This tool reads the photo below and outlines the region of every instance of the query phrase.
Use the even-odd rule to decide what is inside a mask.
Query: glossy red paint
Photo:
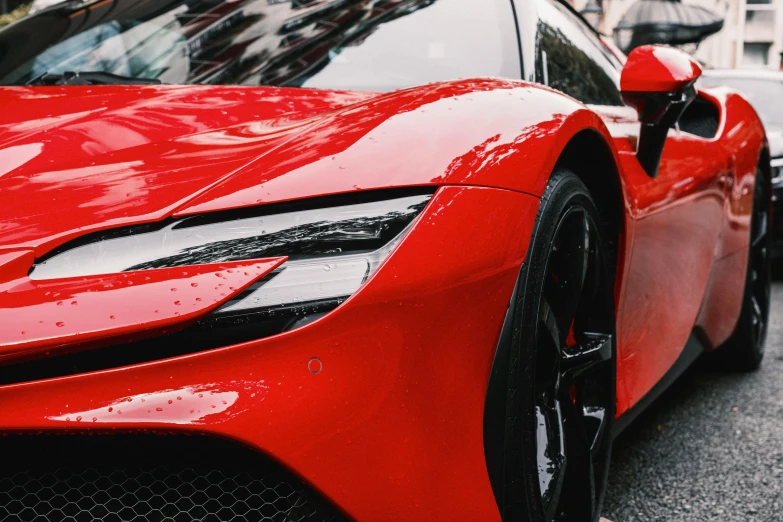
[[[746,101],[722,90],[701,93],[720,109],[719,134],[710,140],[671,130],[657,179],[647,177],[634,156],[639,125],[633,108],[586,107],[551,90],[519,82],[484,79],[436,84],[379,96],[277,89],[137,87],[22,88],[5,90],[7,135],[0,188],[9,205],[0,206],[0,277],[23,280],[34,257],[89,231],[186,215],[351,191],[404,186],[439,186],[437,194],[403,241],[363,287],[335,311],[302,328],[262,340],[158,362],[37,382],[0,386],[0,426],[2,430],[144,429],[206,432],[242,441],[291,468],[352,516],[364,520],[499,520],[483,454],[482,421],[488,376],[508,302],[530,238],[540,196],[563,149],[577,133],[587,130],[606,140],[618,168],[625,204],[617,286],[618,416],[642,398],[675,361],[695,325],[715,344],[726,338],[736,321],[747,255],[749,215],[755,167],[765,137],[760,122]],[[312,356],[321,359],[324,369],[315,376],[306,367]],[[63,117],[63,96],[74,102]]]
[[[271,455],[301,475],[358,520],[499,520],[498,512],[486,472],[482,440],[484,397],[496,344],[517,274],[525,255],[538,205],[537,198],[511,191],[483,188],[441,187],[406,238],[365,285],[333,313],[305,327],[264,340],[165,361],[42,382],[0,387],[0,426],[7,430],[120,429],[176,429],[211,433],[239,440]],[[311,357],[319,357],[324,368],[315,376],[306,367]]]
[[[33,264],[28,264],[24,276],[8,280],[0,280],[0,314],[3,320],[0,326],[0,364],[58,353],[88,344],[92,347],[120,341],[129,342],[142,333],[146,335],[182,328],[234,297],[251,284],[281,265],[287,258],[277,258],[269,260],[220,263],[48,280],[30,280],[25,274]],[[26,254],[25,259],[32,262],[32,256]]]
[[[696,81],[703,71],[698,63],[686,53],[680,50],[670,47],[654,45],[646,45],[635,48],[628,56],[621,74],[620,87],[623,92],[654,92],[659,93],[678,92]]]
[[[0,164],[8,170],[0,176],[0,190],[9,200],[0,209],[0,249],[33,248],[37,256],[89,231],[159,220],[170,215],[191,214],[365,189],[446,184],[500,187],[540,195],[547,181],[537,173],[551,170],[567,141],[581,129],[590,128],[609,138],[606,128],[596,115],[574,101],[535,86],[504,80],[485,79],[438,84],[377,96],[294,89],[248,89],[245,95],[242,88],[104,86],[52,88],[13,88],[0,93],[8,102],[4,104],[9,138],[0,154]],[[65,88],[73,96],[73,114],[54,116],[61,106]],[[258,110],[236,110],[242,102]]]
[[[7,195],[0,209],[0,248],[34,248],[37,256],[86,231],[160,220],[192,197],[281,144],[313,123],[315,116],[367,98],[372,95],[298,89],[180,86],[95,86],[67,87],[13,87],[0,89],[0,192]]]
[[[29,271],[35,259],[33,250],[20,250],[16,251],[0,252],[0,281],[7,281],[18,278],[24,277]]]
[[[619,152],[621,173],[626,199],[625,250],[620,274],[617,305],[618,364],[617,411],[618,417],[645,396],[676,361],[694,327],[701,328],[712,348],[726,340],[733,330],[738,317],[744,283],[755,170],[765,135],[756,114],[743,98],[725,91],[710,91],[699,94],[718,108],[722,120],[716,138],[705,139],[674,129],[670,130],[657,179],[649,178],[634,157],[639,126],[634,109],[593,107],[603,116]]]
[[[325,117],[322,122],[282,146],[274,156],[267,156],[179,208],[175,214],[184,215],[341,192],[409,185],[431,185],[452,184],[505,188],[540,196],[547,182],[535,172],[552,170],[560,152],[572,136],[587,127],[609,138],[605,126],[595,115],[576,102],[536,86],[503,80],[475,80],[440,84],[393,93],[346,108]]]

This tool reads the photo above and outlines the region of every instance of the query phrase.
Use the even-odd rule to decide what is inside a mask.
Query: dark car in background
[[[771,159],[773,212],[777,216],[783,216],[783,71],[777,71],[746,69],[729,69],[725,70],[705,70],[698,84],[707,87],[726,86],[741,92],[751,103],[758,113],[766,129]],[[783,257],[783,220],[777,219],[774,223],[772,256],[779,258]]]

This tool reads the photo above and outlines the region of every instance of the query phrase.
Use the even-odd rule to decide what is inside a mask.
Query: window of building
[[[740,14],[740,37],[737,43],[738,59],[736,65],[742,67],[762,67],[777,68],[780,63],[779,53],[781,45],[781,34],[782,30],[780,18],[780,0],[740,0],[739,10]]]
[[[745,42],[743,48],[743,53],[742,62],[744,67],[764,67],[768,65],[769,56],[769,52],[771,45],[770,43]]]

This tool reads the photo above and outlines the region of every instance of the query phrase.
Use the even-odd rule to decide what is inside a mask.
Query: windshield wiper
[[[156,79],[140,78],[128,76],[123,76],[101,71],[66,71],[61,74],[54,74],[46,72],[27,82],[27,85],[44,85],[48,86],[57,85],[125,85],[148,84],[163,84],[160,80]]]

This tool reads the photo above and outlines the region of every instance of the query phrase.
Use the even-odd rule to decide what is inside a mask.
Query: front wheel
[[[520,278],[520,289],[515,306],[507,401],[504,473],[503,520],[539,521],[598,521],[607,478],[611,444],[611,426],[614,414],[615,374],[613,283],[603,251],[599,215],[585,185],[571,171],[559,170],[552,175],[542,199],[527,259]]]

